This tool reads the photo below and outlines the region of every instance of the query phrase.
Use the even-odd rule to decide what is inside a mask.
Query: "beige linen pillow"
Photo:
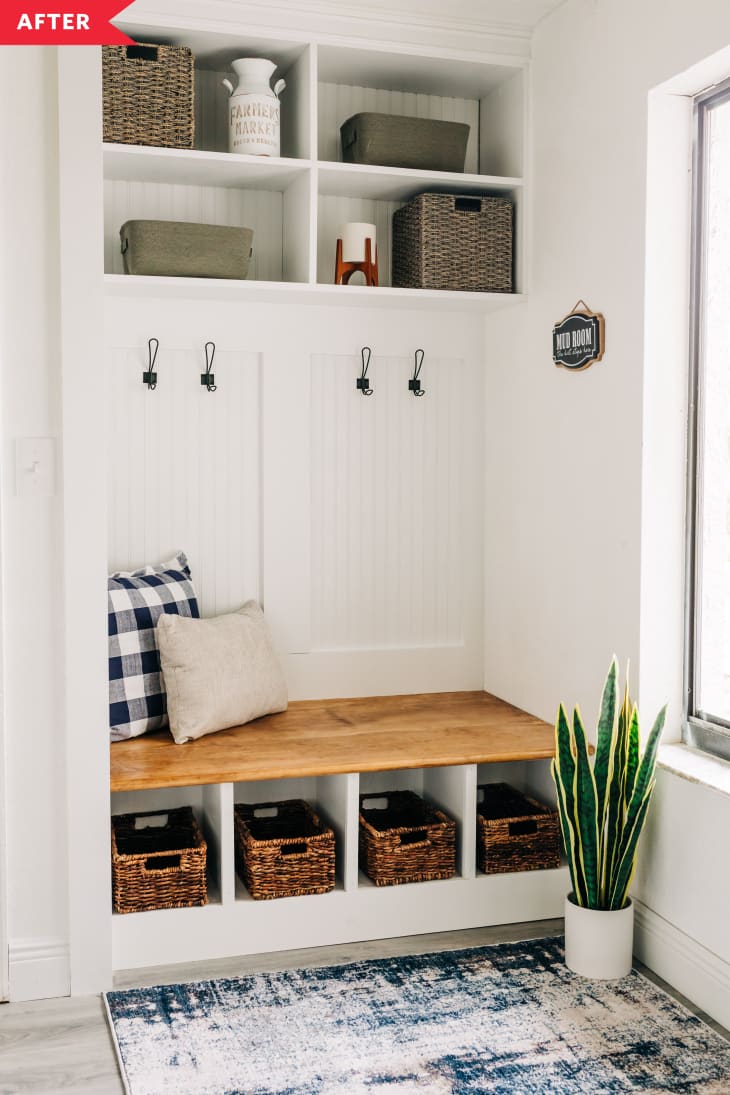
[[[176,743],[180,744],[229,727],[239,725],[266,714],[285,710],[288,702],[286,683],[272,644],[262,610],[255,601],[249,601],[238,612],[209,619],[193,619],[167,613],[159,617],[156,631],[166,691],[170,729]]]

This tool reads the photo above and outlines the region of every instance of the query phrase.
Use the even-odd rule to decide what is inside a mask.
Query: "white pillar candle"
[[[375,248],[376,226],[372,224],[359,222],[352,222],[341,225],[340,236],[342,242],[342,258],[344,262],[365,262],[365,242],[368,237],[371,241],[370,247],[371,259],[375,260]]]

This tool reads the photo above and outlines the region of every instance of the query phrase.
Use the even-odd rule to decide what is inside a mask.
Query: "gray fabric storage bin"
[[[470,128],[468,124],[370,112],[363,112],[350,117],[340,128],[344,162],[426,170],[463,172]]]
[[[253,234],[250,228],[156,220],[129,220],[121,227],[120,234],[125,274],[142,275],[245,279],[248,272]]]

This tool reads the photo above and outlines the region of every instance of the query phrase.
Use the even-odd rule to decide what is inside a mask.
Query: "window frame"
[[[687,475],[687,504],[685,574],[685,634],[683,739],[686,744],[730,761],[730,722],[699,710],[697,700],[697,677],[701,655],[699,631],[700,620],[697,608],[701,583],[701,546],[699,540],[701,521],[701,492],[699,488],[703,448],[703,328],[706,255],[707,197],[706,181],[708,152],[707,123],[709,110],[730,100],[730,78],[699,94],[694,100],[693,141],[691,267],[690,274],[690,323]]]

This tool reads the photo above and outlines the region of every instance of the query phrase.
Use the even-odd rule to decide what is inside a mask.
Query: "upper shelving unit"
[[[377,224],[381,286],[362,302],[434,306],[442,297],[446,307],[494,309],[521,295],[524,242],[522,216],[525,121],[524,65],[457,60],[433,51],[417,54],[392,48],[367,49],[271,37],[241,36],[181,28],[174,33],[145,24],[123,23],[123,29],[138,41],[189,46],[195,58],[195,148],[191,150],[119,145],[104,145],[105,207],[105,267],[107,292],[131,294],[172,293],[166,279],[135,279],[123,290],[116,282],[123,272],[118,228],[129,218],[155,218],[246,226],[254,229],[253,260],[238,296],[266,299],[276,283],[310,289],[305,299],[329,303],[341,297],[331,295],[338,226],[347,221],[368,221]],[[412,197],[424,191],[470,195],[506,195],[515,204],[515,294],[459,293],[390,289],[390,259],[393,212]],[[343,163],[338,132],[344,121],[360,110],[463,122],[471,126],[463,174]],[[274,61],[287,86],[281,97],[282,156],[276,159],[228,154],[226,89],[221,85],[233,60],[241,56],[262,56]],[[179,295],[190,295],[195,286],[189,285]]]

